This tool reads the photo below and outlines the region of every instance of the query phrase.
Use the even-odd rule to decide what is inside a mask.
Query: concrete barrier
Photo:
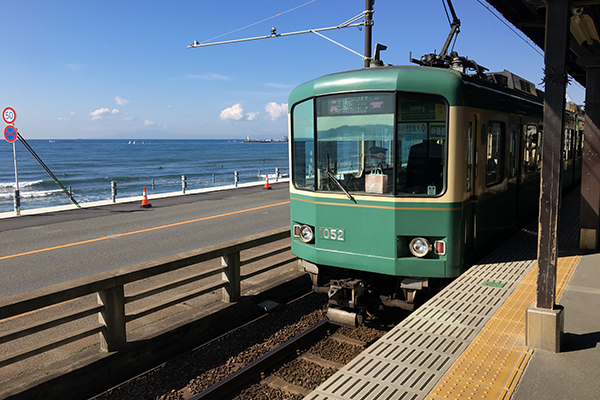
[[[0,299],[0,322],[23,318],[44,309],[70,304],[67,311],[45,318],[34,318],[29,322],[0,333],[0,345],[13,351],[8,354],[4,351],[0,356],[0,368],[9,368],[13,364],[55,349],[83,338],[98,335],[100,343],[98,356],[88,354],[97,364],[101,360],[116,359],[125,360],[135,353],[148,354],[148,348],[141,349],[139,343],[145,340],[162,337],[159,342],[169,335],[162,332],[154,338],[141,337],[137,331],[134,340],[128,337],[127,324],[199,297],[221,291],[220,302],[224,305],[236,303],[241,308],[248,307],[248,299],[242,299],[242,283],[256,276],[286,265],[295,265],[296,258],[291,255],[289,241],[290,231],[288,227],[279,229],[138,264],[60,284]],[[200,263],[220,260],[220,265],[204,268],[197,268],[190,274],[167,279],[161,277]],[[77,329],[64,329],[61,335],[52,334],[44,335],[45,331],[75,322],[82,326]],[[32,346],[26,347],[11,344],[32,335],[46,340],[34,340]],[[126,291],[124,286],[137,283],[143,280],[151,280],[151,284],[139,289]],[[82,302],[79,307],[76,300],[91,295],[97,296],[97,304]],[[48,387],[47,380],[52,378],[47,376],[38,382],[30,379],[30,386]],[[146,299],[143,307],[131,308],[126,313],[126,305]],[[259,252],[252,251],[243,258],[240,253],[264,245],[270,245]],[[176,335],[185,335],[182,322],[173,327]],[[20,388],[7,388],[5,395],[18,395]],[[227,308],[213,305],[209,307],[222,314]],[[185,291],[179,293],[176,289],[188,285]],[[307,279],[303,284],[310,291],[310,285]],[[285,245],[270,246],[279,241]],[[29,388],[25,398],[34,392]],[[244,267],[252,265],[251,270],[245,271]],[[91,322],[89,317],[94,315],[98,317]],[[144,358],[137,354],[136,359]],[[293,279],[303,275],[299,273]],[[119,369],[112,365],[110,369]],[[62,393],[54,387],[56,393]],[[223,322],[222,327],[229,325]],[[199,330],[207,331],[206,327]]]

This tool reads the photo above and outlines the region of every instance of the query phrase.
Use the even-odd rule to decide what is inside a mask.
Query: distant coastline
[[[250,140],[249,135],[245,141],[244,139],[244,143],[262,143],[281,142],[288,142],[288,138],[289,137],[285,136],[280,139],[251,139]]]

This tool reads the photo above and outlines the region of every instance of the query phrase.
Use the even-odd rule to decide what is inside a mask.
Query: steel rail
[[[261,357],[195,396],[190,400],[219,400],[252,379],[260,377],[261,373],[283,360],[298,349],[304,346],[319,337],[324,335],[330,327],[329,321],[324,319]]]

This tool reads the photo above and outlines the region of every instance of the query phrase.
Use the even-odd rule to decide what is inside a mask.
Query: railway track
[[[215,399],[301,399],[384,334],[409,313],[401,310],[387,310],[379,316],[371,316],[360,328],[347,328],[329,324],[325,319],[326,295],[310,294],[262,318],[237,329],[185,355],[160,366],[95,398],[99,400],[128,399],[184,400]]]

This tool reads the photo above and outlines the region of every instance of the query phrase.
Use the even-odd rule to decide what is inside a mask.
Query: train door
[[[464,234],[465,256],[466,259],[475,254],[477,235],[476,236],[477,224],[476,218],[477,198],[478,161],[477,136],[477,129],[478,123],[476,114],[472,114],[468,120],[466,134],[467,151],[466,158],[466,190],[467,194],[466,198],[464,222]]]

